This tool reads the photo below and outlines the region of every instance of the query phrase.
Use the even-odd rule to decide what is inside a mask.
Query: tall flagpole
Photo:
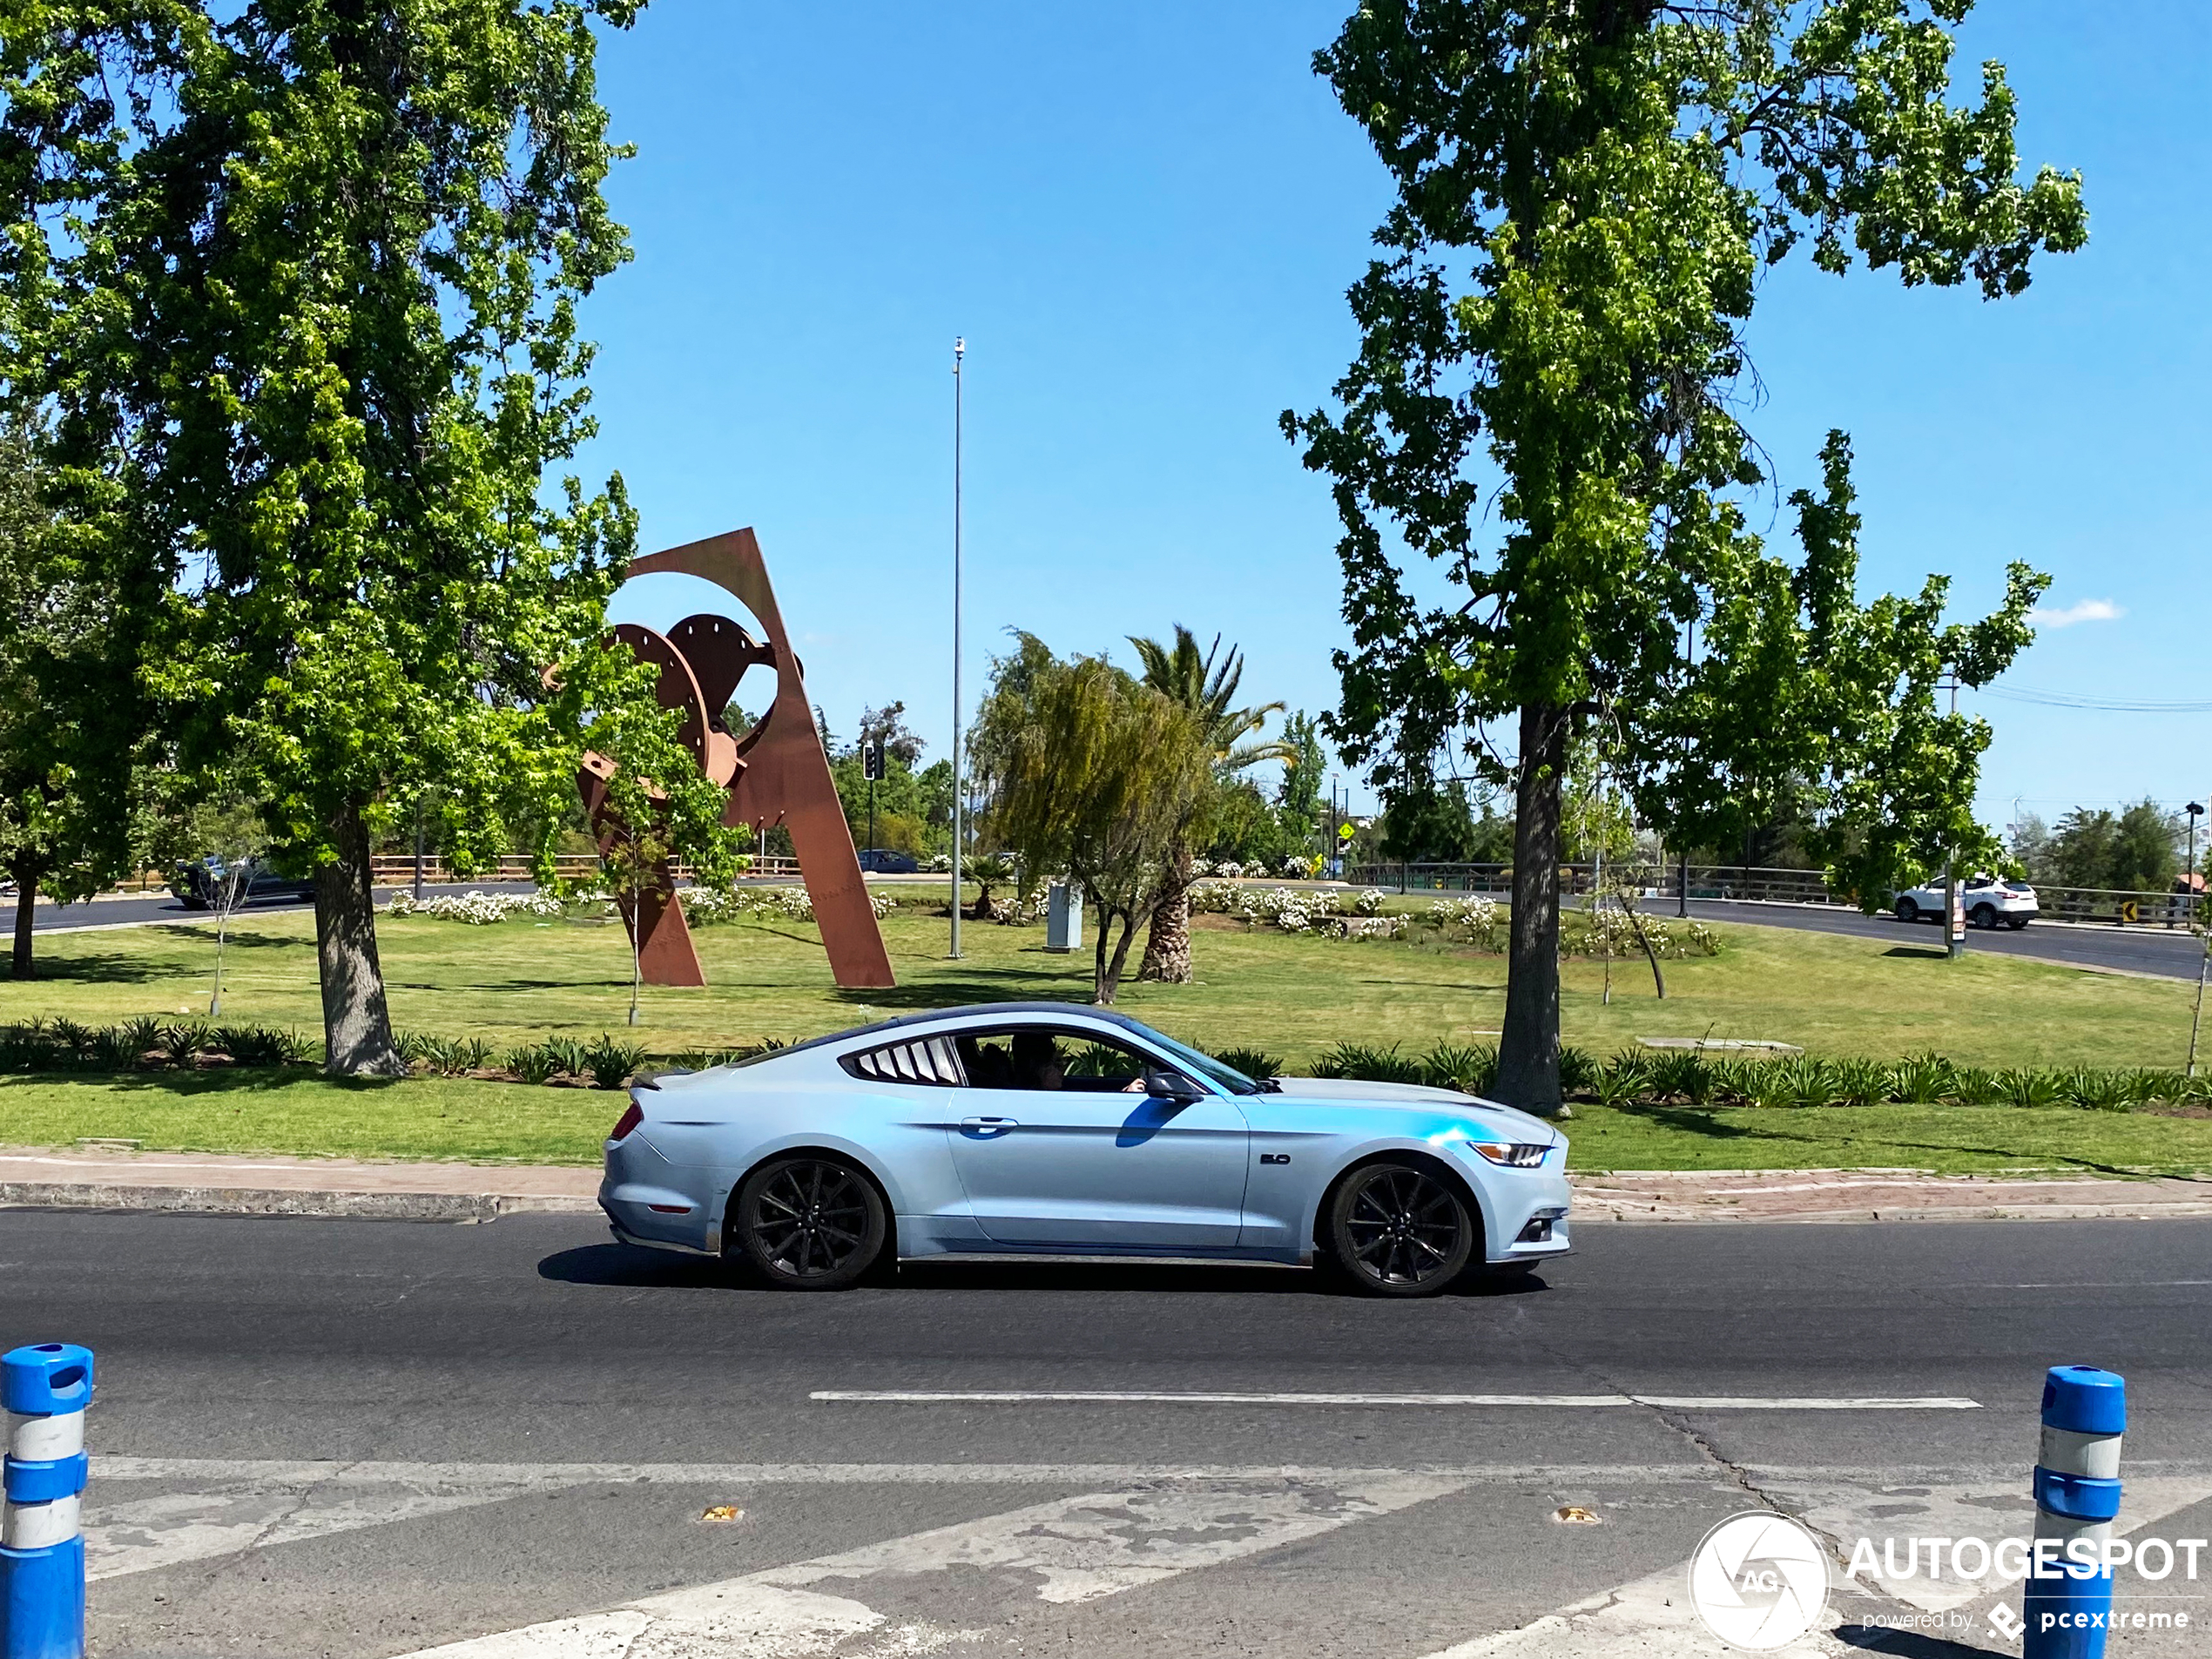
[[[964,777],[961,720],[961,633],[962,422],[964,337],[956,337],[954,351],[955,410],[955,438],[953,610],[953,737],[952,740],[953,794],[951,873],[952,890],[949,957],[954,961],[961,957],[961,940]]]

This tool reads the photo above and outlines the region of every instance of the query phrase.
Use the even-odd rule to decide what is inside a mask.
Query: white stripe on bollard
[[[10,1413],[7,1454],[20,1461],[50,1461],[71,1457],[84,1449],[84,1413],[74,1412],[51,1415],[24,1415]]]
[[[30,1550],[67,1542],[79,1534],[81,1497],[71,1495],[41,1503],[5,1505],[3,1519],[0,1519],[0,1543],[12,1549]]]
[[[2042,1428],[2038,1465],[2057,1473],[2107,1480],[2119,1478],[2123,1434],[2091,1434],[2047,1426]]]

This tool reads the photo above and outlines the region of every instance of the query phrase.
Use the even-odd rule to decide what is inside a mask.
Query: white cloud
[[[2029,621],[2045,628],[2060,629],[2087,622],[2102,622],[2118,620],[2127,614],[2123,609],[2108,599],[2084,599],[2062,608],[2037,607],[2029,612]]]

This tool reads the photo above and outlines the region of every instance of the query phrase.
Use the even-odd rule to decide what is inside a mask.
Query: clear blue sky
[[[1113,7],[658,0],[634,31],[606,39],[600,70],[617,135],[639,146],[610,187],[638,254],[589,305],[602,436],[583,456],[587,474],[624,473],[651,550],[749,523],[758,529],[818,699],[843,735],[865,705],[901,698],[935,754],[948,739],[953,336],[967,335],[968,684],[970,706],[1008,626],[1030,628],[1056,648],[1129,651],[1123,637],[1185,624],[1244,647],[1248,694],[1318,711],[1335,697],[1329,653],[1343,639],[1332,508],[1275,426],[1278,410],[1318,403],[1355,345],[1343,299],[1387,199],[1380,168],[1309,68],[1346,0],[1129,0]],[[1866,585],[1914,589],[1927,570],[1950,571],[1962,612],[1994,598],[2006,559],[2023,556],[2055,577],[2049,608],[2092,618],[2047,630],[2009,678],[2019,685],[2118,699],[2202,698],[2212,358],[2202,289],[2212,259],[2212,146],[2200,108],[2212,57],[2212,7],[2176,0],[2101,6],[2006,0],[1970,23],[1959,64],[2002,57],[2021,100],[2021,156],[2084,172],[2093,235],[2085,253],[2043,264],[2027,296],[1993,305],[1860,272],[1839,282],[1797,266],[1769,282],[1750,337],[1770,401],[1752,421],[1791,487],[1814,482],[1822,434],[1841,425],[1856,442]],[[1985,817],[2151,796],[2175,802],[2212,787],[2212,715],[2121,715],[2035,707],[1972,697],[1999,733],[1983,771]],[[619,599],[617,615],[668,623],[691,597],[645,583]]]

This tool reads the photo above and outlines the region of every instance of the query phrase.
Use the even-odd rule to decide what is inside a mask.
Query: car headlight
[[[1512,1168],[1533,1168],[1541,1164],[1551,1148],[1548,1143],[1515,1143],[1476,1142],[1471,1143],[1474,1150],[1494,1164]]]

